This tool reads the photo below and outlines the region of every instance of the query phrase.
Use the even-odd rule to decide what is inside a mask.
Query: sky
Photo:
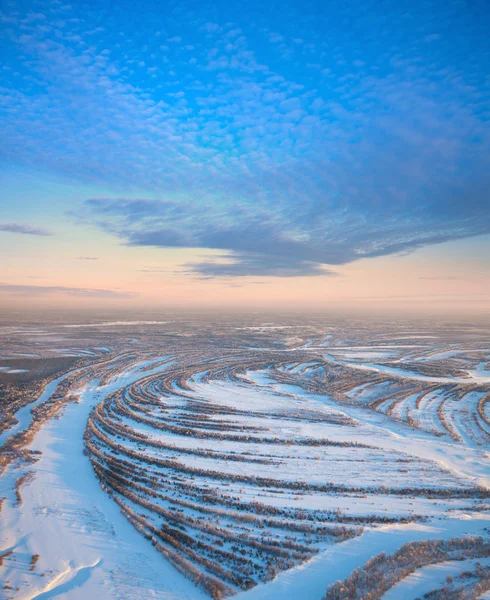
[[[47,307],[139,307],[296,308],[300,310],[355,310],[490,313],[490,6],[487,0],[268,0],[166,1],[15,1],[3,0],[0,15],[0,161],[0,308]]]

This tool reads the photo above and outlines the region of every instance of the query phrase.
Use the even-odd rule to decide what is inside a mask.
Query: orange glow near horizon
[[[189,273],[181,266],[217,253],[206,250],[173,250],[154,248],[131,248],[119,244],[107,235],[92,241],[88,232],[88,238],[66,235],[59,241],[12,236],[3,238],[4,247],[12,258],[2,265],[2,283],[9,285],[2,289],[0,303],[4,311],[27,308],[106,309],[123,310],[142,309],[155,310],[168,308],[260,310],[337,311],[423,313],[487,314],[489,310],[490,286],[490,270],[482,256],[489,245],[488,236],[429,247],[404,255],[366,259],[333,268],[337,275],[298,277],[266,277],[200,278]]]

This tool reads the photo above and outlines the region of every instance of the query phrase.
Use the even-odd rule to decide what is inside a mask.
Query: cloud
[[[465,277],[455,276],[422,276],[418,278],[422,280],[444,281],[470,281],[470,279]]]
[[[66,294],[71,296],[82,297],[118,299],[128,299],[136,296],[138,294],[127,292],[121,292],[107,289],[85,288],[79,288],[60,286],[49,286],[23,285],[0,283],[0,292],[29,296],[48,294]]]
[[[162,268],[145,268],[141,269],[138,269],[138,272],[149,273],[167,273],[174,272],[170,269]]]
[[[315,262],[290,259],[286,257],[273,257],[265,255],[246,253],[235,253],[231,256],[232,260],[228,262],[207,261],[195,263],[187,263],[184,267],[191,273],[203,278],[228,277],[249,277],[253,276],[266,277],[270,276],[277,277],[288,277],[328,275],[336,275],[336,273],[326,269]],[[224,258],[230,259],[228,255]]]
[[[7,73],[2,96],[7,117],[2,127],[3,153],[7,162],[108,190],[107,197],[87,199],[79,216],[130,246],[206,248],[225,252],[229,262],[207,261],[183,267],[189,272],[208,277],[323,275],[326,265],[340,265],[361,259],[411,251],[432,244],[490,233],[490,135],[486,21],[438,0],[421,13],[420,3],[400,3],[388,0],[384,9],[374,0],[355,5],[335,2],[324,14],[308,5],[291,3],[286,14],[279,1],[273,0],[267,12],[249,5],[246,20],[241,9],[232,2],[222,18],[203,2],[197,11],[185,1],[166,9],[165,39],[173,43],[163,47],[154,26],[162,17],[150,7],[141,22],[146,43],[134,43],[132,24],[112,23],[108,17],[105,29],[97,27],[100,17],[81,3],[61,14],[56,4],[46,4],[44,20],[23,18],[19,8],[6,15],[10,24],[6,37],[13,75]],[[189,46],[200,60],[189,65]],[[136,191],[142,193],[139,199],[126,198]],[[110,35],[118,31],[118,44]]]
[[[43,236],[52,236],[53,234],[49,231],[45,229],[32,226],[26,224],[16,223],[0,223],[0,231],[21,234],[26,235]]]
[[[91,261],[98,260],[98,257],[84,256],[79,256],[74,259],[78,260],[82,260]]]
[[[186,272],[208,277],[271,276],[312,276],[331,275],[332,271],[323,265],[341,265],[361,259],[413,251],[418,248],[489,231],[489,220],[482,211],[476,211],[475,217],[461,220],[456,209],[441,225],[437,212],[433,217],[428,210],[421,215],[417,207],[387,208],[383,206],[351,210],[342,205],[325,206],[313,204],[289,214],[278,207],[277,212],[233,202],[218,206],[195,203],[187,207],[173,201],[158,200],[97,198],[86,200],[81,217],[119,238],[123,244],[130,246],[172,248],[201,248],[226,251],[226,262],[212,260],[184,265]]]

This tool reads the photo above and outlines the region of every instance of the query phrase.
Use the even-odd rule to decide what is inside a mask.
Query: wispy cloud
[[[418,278],[421,280],[442,281],[469,281],[470,279],[466,277],[458,276],[422,276]]]
[[[45,229],[25,224],[19,223],[0,223],[0,231],[26,235],[41,236],[50,236],[53,234],[51,232]]]
[[[170,273],[174,271],[172,269],[160,268],[144,268],[142,269],[138,269],[139,272],[148,273],[159,273],[157,274],[166,273]]]
[[[346,206],[323,206],[314,204],[288,213],[279,207],[275,213],[264,207],[252,207],[231,201],[225,206],[203,206],[199,203],[183,206],[173,201],[114,199],[101,198],[86,200],[81,216],[119,238],[125,245],[134,246],[200,248],[227,251],[227,262],[211,260],[185,265],[185,271],[206,277],[265,276],[311,276],[332,275],[332,270],[322,265],[342,265],[356,260],[412,251],[423,246],[489,232],[490,218],[483,206],[472,216],[462,220],[457,209],[442,222],[435,208],[422,214],[418,207],[406,207],[364,206],[362,211],[348,210]]]
[[[86,256],[79,256],[74,259],[78,260],[93,261],[98,260],[98,257]]]
[[[0,283],[0,292],[29,296],[49,294],[66,294],[72,296],[97,298],[120,299],[128,299],[136,296],[138,294],[127,292],[121,292],[107,289],[85,288],[80,288],[61,286],[48,286],[24,285]]]

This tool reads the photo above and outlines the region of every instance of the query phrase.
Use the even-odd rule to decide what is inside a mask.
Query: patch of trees
[[[364,566],[357,569],[343,581],[339,581],[331,585],[327,590],[324,600],[378,600],[394,585],[418,569],[430,565],[453,560],[463,560],[473,558],[490,557],[490,541],[479,537],[464,537],[446,540],[438,539],[431,539],[419,542],[410,542],[405,544],[393,554],[381,553],[369,560]]]

